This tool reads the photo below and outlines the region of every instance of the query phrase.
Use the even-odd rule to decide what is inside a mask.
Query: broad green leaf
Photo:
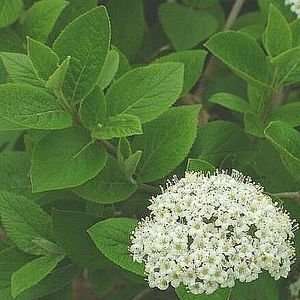
[[[184,82],[183,87],[182,96],[186,95],[193,87],[199,79],[202,72],[207,52],[202,50],[188,50],[184,51],[176,52],[159,58],[154,62],[157,63],[176,62],[184,64]]]
[[[57,265],[65,256],[44,256],[37,258],[26,264],[15,272],[14,272],[12,276],[11,283],[12,296],[15,298],[21,294],[21,293],[30,288],[38,283],[47,276],[50,272],[54,270]]]
[[[38,41],[32,39],[28,37],[27,40],[27,47],[28,55],[32,61],[33,65],[39,76],[41,78],[47,81],[48,79],[58,67],[59,59],[55,52],[52,49]]]
[[[289,25],[285,17],[281,14],[280,10],[275,7],[274,5],[270,5],[269,12],[268,21],[264,37],[264,44],[269,55],[274,57],[287,50],[291,48],[293,44],[292,33]]]
[[[26,34],[27,35],[39,41],[44,42],[48,41],[48,37],[52,30],[54,26],[56,21],[63,10],[68,4],[68,2],[63,0],[42,0],[35,3],[27,10],[22,19],[23,28]]]
[[[114,218],[112,219],[108,219],[100,222],[91,227],[88,231],[92,239],[98,248],[103,254],[105,256],[113,262],[121,267],[138,275],[144,276],[144,270],[143,265],[133,261],[128,250],[130,236],[136,225],[136,220],[127,218]]]
[[[0,290],[4,289],[5,288],[9,288],[11,284],[11,275],[17,270],[32,259],[32,257],[24,253],[13,247],[8,247],[5,249],[0,251]],[[1,293],[0,291],[0,295],[1,297]]]
[[[71,58],[69,57],[67,57],[57,68],[53,73],[48,79],[46,83],[46,88],[50,89],[51,90],[56,94],[60,95],[60,93],[63,87],[69,67]]]
[[[19,152],[15,151],[16,152],[7,151],[9,152],[0,152],[0,179],[1,177],[0,186],[0,190],[4,191],[13,192],[19,194],[25,195],[29,197],[31,196],[31,186],[29,177],[30,161],[30,157],[27,153],[23,152]]]
[[[131,154],[128,158],[124,160],[123,165],[123,171],[127,178],[132,179],[132,176],[136,173],[137,167],[139,163],[142,156],[142,151],[136,151],[135,153]]]
[[[224,93],[217,93],[210,97],[209,102],[213,103],[218,104],[233,111],[244,113],[250,110],[250,106],[249,103],[240,97],[232,94]]]
[[[277,69],[276,73],[276,77],[277,85],[286,85],[299,82],[300,80],[300,47],[296,47],[286,51],[277,56],[272,59],[271,60],[272,65]]]
[[[177,295],[180,300],[229,300],[230,296],[230,290],[228,289],[219,289],[213,293],[214,294],[208,295],[204,294],[198,295],[193,294],[187,291],[185,287],[181,285],[180,287],[176,288],[176,290],[175,290]]]
[[[243,283],[237,282],[236,286],[232,290],[232,299],[255,300],[280,300],[279,293],[279,286],[276,280],[267,274],[262,273],[257,280],[251,282]]]
[[[263,138],[264,136],[265,123],[264,122],[259,115],[256,114],[251,112],[246,112],[244,116],[244,120],[245,130],[246,132],[257,137],[259,137]]]
[[[197,130],[199,106],[182,106],[180,107],[172,108],[157,119],[149,123],[144,126],[144,134],[135,138],[132,145],[135,151],[139,150],[143,150],[143,155],[139,165],[138,172],[139,177],[142,182],[150,182],[161,178],[167,175],[173,170],[185,159],[195,139]]]
[[[257,1],[260,8],[262,14],[267,18],[268,13],[270,5],[272,4],[273,5],[278,9],[280,10],[281,14],[283,14],[288,21],[290,21],[294,19],[295,17],[295,13],[292,12],[289,5],[286,5],[285,1],[279,0],[259,0]]]
[[[97,85],[103,90],[108,87],[110,83],[111,83],[117,72],[119,67],[119,53],[117,50],[113,49],[109,51],[107,55],[102,69],[100,75],[98,79]]]
[[[184,69],[182,63],[166,63],[162,64],[154,64],[149,66],[137,68],[127,73],[118,80],[111,86],[106,95],[108,110],[108,115],[112,116],[120,114],[128,114],[138,116],[143,124],[156,118],[169,108],[178,98],[182,90]]]
[[[6,28],[2,28],[0,31],[0,51],[3,52],[24,52],[23,41],[21,38],[12,28],[8,27]]]
[[[22,0],[0,0],[0,28],[5,27],[15,22],[21,14],[23,9],[23,4]]]
[[[139,118],[133,115],[125,114],[121,114],[115,116],[109,117],[107,121],[103,124],[98,124],[98,126],[93,130],[92,135],[94,138],[106,140],[107,139],[117,138],[129,136],[141,134],[143,133],[142,127]]]
[[[300,126],[300,102],[292,102],[294,103],[289,103],[278,107],[278,108],[271,112],[271,113],[268,120],[271,121],[281,121],[286,123],[290,125],[291,127],[295,127]]]
[[[34,243],[34,239],[43,238],[48,239],[51,234],[51,227],[52,225],[50,216],[43,211],[38,205],[24,197],[12,193],[4,192],[0,192],[0,212],[2,223],[9,238],[23,251],[31,254],[38,255],[44,254],[46,252]]]
[[[187,165],[187,171],[204,172],[214,172],[215,168],[212,164],[204,160],[198,159],[189,159]]]
[[[219,25],[216,17],[209,13],[201,10],[195,10],[192,8],[181,5],[174,3],[164,3],[159,8],[159,18],[165,32],[176,50],[181,50],[188,49],[192,48],[196,46],[202,41],[206,39],[215,32],[217,31]]]
[[[182,2],[187,5],[192,6],[196,8],[206,8],[217,5],[218,4],[218,0],[183,0]]]
[[[115,79],[118,79],[126,73],[130,71],[131,69],[131,67],[127,58],[120,50],[114,47],[114,49],[118,51],[119,57],[119,65],[118,70],[115,76]]]
[[[136,191],[137,185],[129,181],[123,173],[119,166],[117,161],[109,156],[106,165],[102,171],[94,178],[83,185],[73,191],[83,198],[87,200],[99,203],[108,204],[118,202],[125,200]]]
[[[15,131],[17,130],[9,131],[1,131],[2,129],[1,125],[2,121],[1,119],[0,124],[0,148],[2,151],[6,151],[15,149],[14,147],[20,137],[22,133],[22,131]]]
[[[0,85],[0,96],[1,100],[0,117],[8,121],[24,128],[45,129],[60,129],[72,126],[72,117],[66,112],[61,109],[56,98],[55,98],[44,89],[23,84],[12,84],[8,84]]]
[[[217,33],[206,42],[206,47],[218,58],[240,76],[244,79],[257,85],[269,86],[270,68],[264,52],[253,38],[244,33],[231,31],[227,31],[225,32]]]
[[[226,159],[235,157],[238,153],[243,153],[249,151],[249,140],[247,136],[240,127],[231,122],[218,120],[209,123],[203,127],[199,128],[197,137],[193,146],[192,151],[191,157],[196,158],[207,161],[215,166],[218,166]]]
[[[62,289],[71,284],[74,279],[78,275],[79,271],[75,267],[71,265],[66,265],[68,266],[58,267],[45,278],[34,286],[29,289],[24,291],[21,295],[16,298],[16,300],[24,300],[39,299],[46,296],[51,294],[51,297],[48,299],[54,300],[52,294]],[[57,298],[57,300],[65,300],[65,298]]]
[[[300,179],[300,133],[296,130],[285,123],[279,121],[271,122],[265,130],[265,135],[267,139],[271,142],[280,154],[283,162],[287,169],[293,177],[299,181]]]
[[[103,266],[103,259],[100,257],[97,249],[87,233],[87,229],[95,223],[95,217],[81,212],[69,211],[55,210],[53,214],[53,227],[54,235],[55,239],[59,245],[65,250],[67,256],[75,263],[82,267],[87,268],[99,268]]]
[[[108,52],[110,43],[110,26],[109,21],[105,7],[101,6],[91,10],[85,14],[77,18],[64,29],[54,43],[53,48],[54,50],[62,60],[70,56],[72,57],[68,79],[64,87],[64,92],[72,103],[78,102],[90,93],[96,84],[105,61],[106,56]]]
[[[260,115],[264,113],[265,110],[269,103],[270,96],[273,92],[270,88],[266,88],[261,86],[257,86],[250,84],[248,84],[247,90],[247,94],[250,107],[251,107],[251,111]]]
[[[89,129],[93,129],[97,127],[99,123],[104,124],[106,117],[106,100],[104,94],[99,87],[96,86],[92,92],[81,102],[79,112],[81,121],[84,126]]]
[[[93,142],[86,131],[80,128],[72,128],[59,131],[54,131],[45,136],[35,147],[33,153],[32,158],[31,179],[33,192],[37,192],[60,189],[74,187],[82,184],[96,176],[104,167],[106,160],[106,152],[103,147]]]
[[[119,164],[122,160],[123,161],[128,158],[128,157],[132,155],[132,151],[131,146],[129,141],[126,137],[124,138],[120,138],[118,143],[117,150],[117,157]]]
[[[131,59],[133,59],[138,50],[141,48],[143,40],[145,28],[144,11],[144,6],[142,0],[133,0],[129,1],[119,0],[110,0],[108,4],[108,10],[112,26],[112,40],[113,44],[121,50],[125,55]]]
[[[3,63],[8,75],[8,78],[13,82],[17,83],[28,84],[36,86],[43,86],[44,84],[43,80],[39,77],[30,59],[27,55],[16,53],[2,52],[0,55]]]

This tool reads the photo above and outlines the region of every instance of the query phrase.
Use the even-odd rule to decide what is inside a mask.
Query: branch
[[[270,195],[275,196],[280,198],[284,198],[287,199],[294,200],[300,203],[300,191],[296,192],[291,192],[275,193]]]

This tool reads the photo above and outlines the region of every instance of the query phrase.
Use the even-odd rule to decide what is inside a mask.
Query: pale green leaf
[[[0,28],[5,27],[15,22],[20,15],[21,15],[23,8],[23,4],[22,0],[0,0]]]

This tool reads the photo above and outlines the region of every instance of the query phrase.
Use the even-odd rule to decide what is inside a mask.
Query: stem
[[[152,292],[153,290],[149,288],[147,288],[143,290],[132,299],[133,300],[142,300],[144,297],[145,296]]]
[[[295,200],[300,202],[300,191],[296,192],[291,192],[275,193],[270,195],[275,196],[276,196],[276,197],[288,199]]]
[[[201,99],[203,95],[206,88],[207,82],[212,76],[215,70],[215,66],[217,65],[217,61],[215,57],[211,56],[208,61],[206,68],[200,79],[198,83],[198,87],[196,89],[194,93],[198,101],[197,102],[201,103]],[[223,31],[229,30],[233,25],[241,10],[246,0],[236,0],[232,7],[224,26]]]

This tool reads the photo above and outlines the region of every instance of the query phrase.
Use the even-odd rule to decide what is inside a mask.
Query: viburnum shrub
[[[296,0],[148,0],[0,0],[0,300],[239,300],[300,300],[299,229],[300,207],[300,1]]]

